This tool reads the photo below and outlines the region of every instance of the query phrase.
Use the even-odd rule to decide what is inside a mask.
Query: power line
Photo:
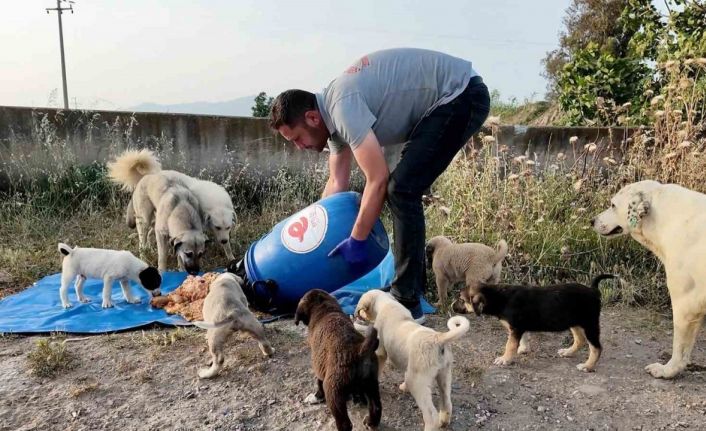
[[[63,11],[70,10],[73,15],[73,7],[74,1],[68,0],[57,0],[57,8],[46,8],[47,15],[52,11],[57,11],[59,28],[60,44],[61,62],[63,86],[63,90],[64,108],[68,110],[69,109],[68,98],[67,83],[65,65],[65,61],[63,37],[62,18]],[[61,8],[61,1],[69,4],[68,8]]]

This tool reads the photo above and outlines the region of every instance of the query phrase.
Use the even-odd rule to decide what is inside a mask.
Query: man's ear
[[[306,125],[310,126],[311,127],[318,127],[321,123],[322,120],[321,115],[318,110],[311,110],[305,112],[304,117]]]
[[[640,221],[650,214],[651,206],[649,200],[645,194],[641,192],[637,192],[631,199],[628,205],[627,217],[630,228],[636,228]]]

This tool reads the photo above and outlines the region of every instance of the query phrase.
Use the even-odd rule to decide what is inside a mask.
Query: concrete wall
[[[241,170],[244,166],[252,174],[267,175],[282,167],[301,169],[314,163],[325,163],[326,155],[298,150],[270,131],[264,119],[244,117],[231,117],[154,113],[135,113],[104,111],[67,111],[45,108],[0,107],[0,190],[6,189],[8,177],[23,174],[18,166],[35,166],[40,168],[31,172],[54,168],[59,164],[70,162],[84,164],[96,161],[103,162],[128,147],[148,147],[161,151],[165,167],[180,167],[192,175],[204,170],[215,171]],[[507,145],[513,155],[524,154],[536,160],[540,167],[547,164],[546,157],[563,151],[570,159],[574,153],[569,141],[571,135],[580,138],[575,150],[581,150],[586,143],[595,142],[619,158],[620,149],[632,131],[624,129],[500,126],[494,131],[499,145]],[[402,146],[386,148],[386,156],[391,165],[395,164]],[[470,145],[480,146],[480,138],[476,135]],[[76,155],[68,161],[62,155],[70,153]]]

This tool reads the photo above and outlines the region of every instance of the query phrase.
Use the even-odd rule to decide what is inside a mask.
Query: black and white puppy
[[[128,251],[76,247],[72,248],[65,244],[59,242],[58,249],[63,256],[60,295],[63,308],[70,308],[71,304],[68,299],[68,286],[75,277],[75,287],[78,300],[83,303],[91,302],[83,293],[83,284],[87,278],[103,279],[104,285],[102,293],[102,308],[114,307],[111,298],[113,281],[119,280],[126,301],[130,303],[137,303],[141,302],[130,293],[129,280],[137,282],[153,296],[157,293],[162,281],[159,271],[136,257]]]
[[[481,283],[475,291],[462,290],[461,299],[467,311],[472,311],[479,315],[490,315],[499,318],[509,332],[504,354],[493,361],[497,365],[511,364],[517,351],[521,337],[527,332],[558,332],[570,329],[574,339],[572,347],[558,350],[558,354],[563,357],[571,357],[588,341],[590,352],[587,362],[576,365],[578,369],[586,372],[593,371],[601,353],[600,328],[601,295],[598,286],[601,280],[615,277],[609,274],[603,274],[594,278],[590,287],[577,283],[570,283],[546,286],[492,285]]]

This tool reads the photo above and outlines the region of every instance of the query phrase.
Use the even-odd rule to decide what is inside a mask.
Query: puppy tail
[[[127,205],[126,214],[126,223],[129,228],[134,229],[136,226],[136,217],[132,200],[132,198]]]
[[[464,335],[470,328],[470,321],[466,318],[462,316],[454,316],[449,319],[447,323],[447,327],[450,328],[448,332],[440,334],[438,340],[440,344],[445,344],[449,342],[453,341],[459,338]]]
[[[145,175],[157,173],[161,170],[161,165],[153,152],[147,149],[140,150],[128,150],[111,162],[107,164],[109,178],[114,182],[122,186],[122,188],[129,191],[133,191],[139,182]]]
[[[192,321],[191,323],[195,326],[202,329],[218,329],[229,325],[235,320],[235,316],[230,316],[225,319],[219,322],[212,323],[204,321]]]
[[[63,243],[59,243],[58,245],[58,249],[61,254],[65,256],[66,256],[70,255],[73,251],[73,249],[69,246],[68,245]]]
[[[503,260],[506,256],[508,251],[508,246],[507,242],[503,239],[502,239],[497,243],[496,248],[496,252],[493,259],[494,265],[503,261]]]
[[[600,281],[605,280],[603,279],[617,278],[615,275],[611,274],[602,274],[597,276],[592,280],[591,284],[591,288],[596,289],[598,289]]]
[[[377,330],[373,327],[371,327],[369,332],[361,346],[359,350],[360,357],[368,356],[377,350],[379,343]]]

